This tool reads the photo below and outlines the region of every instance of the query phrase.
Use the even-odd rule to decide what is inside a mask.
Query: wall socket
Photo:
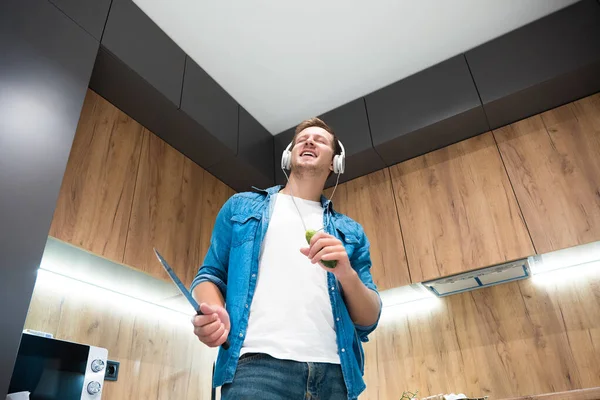
[[[108,360],[104,379],[108,381],[117,381],[119,368],[120,363],[116,361]]]

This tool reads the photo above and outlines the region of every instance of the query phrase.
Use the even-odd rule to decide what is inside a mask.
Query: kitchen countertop
[[[594,387],[596,388],[581,389],[562,392],[549,393],[545,394],[535,395],[530,395],[505,399],[501,400],[600,400],[600,387]]]

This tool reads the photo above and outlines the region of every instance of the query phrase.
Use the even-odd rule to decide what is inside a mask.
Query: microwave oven
[[[47,335],[34,334],[23,332],[9,387],[9,393],[30,392],[29,400],[100,400],[103,386],[108,354],[107,349],[68,341],[59,340]]]

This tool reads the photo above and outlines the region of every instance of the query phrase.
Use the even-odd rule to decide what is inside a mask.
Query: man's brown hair
[[[292,143],[292,149],[295,145],[297,136],[304,130],[311,127],[318,127],[323,129],[332,135],[333,139],[333,147],[334,155],[338,155],[341,154],[341,148],[338,141],[337,137],[333,129],[323,121],[316,117],[314,117],[301,122],[295,129],[294,137]]]

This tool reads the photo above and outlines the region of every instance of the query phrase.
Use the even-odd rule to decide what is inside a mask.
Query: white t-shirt
[[[340,364],[340,360],[337,349],[336,335],[327,284],[327,272],[317,264],[312,264],[309,259],[300,252],[300,248],[308,246],[305,237],[305,231],[291,196],[279,193],[273,196],[274,206],[261,251],[257,284],[251,306],[247,331],[240,355],[247,353],[266,353],[276,358],[307,362],[323,362]],[[323,209],[321,203],[293,197],[303,217],[307,228],[317,230],[323,227]]]

